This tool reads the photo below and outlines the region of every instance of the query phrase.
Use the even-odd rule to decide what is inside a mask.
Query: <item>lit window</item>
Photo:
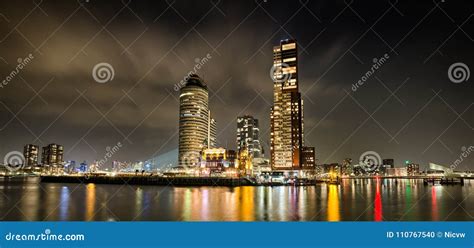
[[[282,45],[282,50],[284,50],[295,49],[296,47],[296,43],[288,43],[290,44],[286,44]]]

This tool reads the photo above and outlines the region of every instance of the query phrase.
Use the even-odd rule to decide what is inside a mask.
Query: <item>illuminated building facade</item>
[[[216,140],[217,128],[216,121],[212,118],[208,102],[208,89],[204,81],[198,75],[190,75],[185,85],[180,90],[179,134],[179,142],[178,159],[179,165],[192,166],[197,166],[199,161],[200,153],[204,148],[212,148],[216,146]]]
[[[27,167],[34,166],[38,165],[39,151],[39,147],[36,145],[30,144],[28,144],[24,146],[24,152],[25,164],[23,164]]]
[[[412,163],[408,163],[406,166],[407,174],[408,176],[412,176],[419,175],[420,171],[419,170],[419,164]]]
[[[278,46],[274,46],[273,51],[273,62],[272,73],[274,92],[274,104],[271,110],[271,164],[273,170],[301,170],[305,164],[314,163],[315,158],[310,159],[309,155],[311,148],[304,148],[303,133],[303,102],[298,85],[298,61],[297,44],[295,40],[282,40]],[[303,156],[303,151],[306,151],[305,156]]]
[[[236,152],[233,150],[227,150],[224,148],[207,148],[202,150],[200,160],[201,167],[210,168],[218,171],[227,168],[235,168]]]
[[[351,175],[353,172],[352,159],[350,158],[345,158],[343,161],[341,167],[342,165],[342,174],[345,175]]]
[[[63,165],[64,160],[63,159],[63,146],[61,145],[55,144],[53,143],[43,147],[42,152],[42,156],[41,161],[43,166],[50,166],[57,167],[61,165]]]
[[[239,165],[238,166],[239,169],[242,174],[248,175],[252,174],[253,166],[253,159],[252,155],[249,151],[249,150],[244,148],[239,151],[238,162]]]
[[[251,116],[245,115],[246,116],[241,116],[237,118],[237,152],[245,148],[252,154],[254,158],[259,158],[263,156],[263,150],[259,138],[259,125],[258,120]]]
[[[301,164],[303,169],[307,168],[307,169],[316,167],[315,166],[315,148],[313,147],[302,147],[301,152],[301,156],[302,164]]]
[[[389,176],[407,176],[407,169],[406,167],[402,167],[400,168],[386,168],[386,175]]]

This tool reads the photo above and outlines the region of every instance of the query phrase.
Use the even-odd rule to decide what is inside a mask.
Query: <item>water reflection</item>
[[[67,220],[68,214],[69,203],[70,201],[69,197],[70,193],[69,194],[69,189],[67,186],[63,186],[61,189],[60,203],[59,205],[60,215],[60,219],[63,220]]]
[[[437,200],[436,191],[437,187],[433,186],[431,189],[431,214],[432,220],[437,221],[439,219],[438,214]]]
[[[96,185],[91,183],[86,185],[86,211],[85,219],[86,221],[90,221],[94,220],[95,211],[96,191]]]
[[[102,185],[40,184],[33,180],[26,180],[10,183],[3,183],[0,190],[5,197],[0,197],[0,211],[3,215],[2,220],[155,220],[180,221],[349,221],[372,220],[376,221],[419,220],[473,220],[474,209],[469,207],[474,204],[474,198],[469,196],[473,189],[473,184],[468,180],[464,186],[455,185],[441,186],[423,185],[421,180],[381,179],[362,179],[350,180],[344,179],[341,185],[333,185],[319,184],[314,186],[296,187],[179,187],[137,186],[123,187],[119,185]],[[461,201],[466,212],[457,206]]]
[[[328,188],[329,188],[327,208],[327,220],[330,221],[338,221],[340,220],[339,203],[338,186],[336,185],[329,185]]]
[[[377,221],[382,221],[382,202],[380,190],[380,178],[377,178],[376,181],[376,189],[374,205],[374,220]]]
[[[241,187],[236,189],[236,192],[238,192],[235,197],[241,204],[239,204],[240,208],[239,209],[239,219],[242,221],[253,221],[254,219],[254,191],[255,187],[252,187],[248,186],[246,187]]]

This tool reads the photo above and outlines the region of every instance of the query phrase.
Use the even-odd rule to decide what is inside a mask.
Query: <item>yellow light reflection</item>
[[[336,185],[329,185],[328,203],[327,204],[328,208],[327,213],[328,221],[340,221],[339,200],[338,190],[338,186]]]
[[[192,209],[191,205],[192,203],[192,194],[191,189],[187,188],[184,194],[184,202],[183,206],[184,206],[183,210],[183,214],[182,216],[184,221],[188,221],[191,219]]]
[[[89,221],[93,220],[93,218],[95,214],[95,208],[96,192],[96,188],[95,184],[91,184],[93,183],[87,185],[86,194],[86,220]]]
[[[240,220],[243,221],[253,221],[255,220],[254,215],[254,191],[255,187],[247,186],[243,186],[245,187],[241,187],[241,199]]]

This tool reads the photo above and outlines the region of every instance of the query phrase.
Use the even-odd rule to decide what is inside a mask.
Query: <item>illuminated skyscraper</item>
[[[180,105],[179,128],[179,149],[178,154],[179,165],[193,166],[197,166],[199,161],[200,153],[204,148],[211,148],[216,147],[216,132],[217,134],[216,122],[211,115],[208,104],[208,89],[204,81],[198,75],[191,75],[184,86],[180,90]]]
[[[38,163],[39,147],[36,145],[30,144],[28,144],[24,146],[24,150],[25,166],[36,166]]]
[[[63,158],[63,146],[61,145],[55,144],[53,143],[43,147],[41,160],[43,166],[50,166],[57,167],[62,166],[64,161]]]
[[[303,129],[303,101],[299,91],[298,80],[298,61],[297,44],[295,40],[282,40],[278,46],[274,46],[273,51],[273,62],[272,73],[274,92],[274,104],[271,110],[271,162],[273,170],[298,170],[307,165],[314,165],[314,155],[311,159],[311,153],[314,154],[314,148],[304,148]]]
[[[244,148],[246,148],[251,155],[255,158],[259,158],[263,156],[262,146],[261,146],[259,138],[259,125],[258,120],[249,115],[245,115],[237,118],[237,152]]]

